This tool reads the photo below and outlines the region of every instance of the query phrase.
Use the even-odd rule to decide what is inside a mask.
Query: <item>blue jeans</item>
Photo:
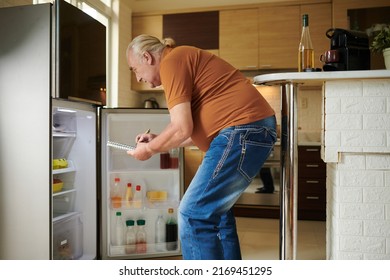
[[[268,118],[248,124],[225,128],[214,138],[196,174],[181,201],[178,214],[180,236],[183,258],[188,259],[241,259],[241,254],[234,216],[232,210],[233,205],[258,173],[271,151],[276,140],[276,120],[273,116]]]

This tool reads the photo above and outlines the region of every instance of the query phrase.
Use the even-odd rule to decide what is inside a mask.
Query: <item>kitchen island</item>
[[[282,170],[280,236],[280,259],[295,259],[296,254],[297,210],[297,107],[296,103],[299,87],[306,85],[322,85],[322,116],[321,157],[327,165],[327,259],[390,259],[390,70],[371,70],[369,71],[349,71],[300,73],[296,72],[261,75],[254,78],[254,83],[260,85],[280,85],[282,105],[282,144],[283,148],[281,164]]]

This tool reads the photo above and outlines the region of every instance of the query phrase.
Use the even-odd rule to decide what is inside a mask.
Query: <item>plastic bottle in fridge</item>
[[[147,240],[145,228],[145,220],[141,219],[140,218],[137,222],[138,229],[136,235],[136,252],[139,253],[146,253],[147,249],[147,244],[146,246]]]
[[[136,208],[141,208],[142,206],[142,190],[140,185],[137,185],[136,188],[133,199],[133,207]]]
[[[113,184],[111,187],[111,191],[110,194],[112,206],[114,208],[121,208],[122,204],[122,191],[120,183],[120,178],[115,176]]]
[[[156,221],[155,226],[155,247],[156,251],[164,251],[165,249],[165,221],[163,217],[163,215],[159,215]]]
[[[126,207],[131,207],[133,198],[132,185],[131,183],[128,183],[127,186],[125,198],[126,203]]]
[[[177,250],[178,246],[177,239],[178,241],[178,227],[176,219],[173,208],[168,208],[168,217],[166,223],[166,249],[169,251]]]
[[[135,223],[134,220],[127,220],[126,223],[127,229],[126,227],[125,242],[125,250],[126,254],[132,254],[136,253],[136,234],[134,226]]]
[[[124,224],[122,217],[122,213],[118,211],[116,214],[115,229],[114,236],[113,245],[117,246],[121,246],[124,245],[124,233],[125,229]]]

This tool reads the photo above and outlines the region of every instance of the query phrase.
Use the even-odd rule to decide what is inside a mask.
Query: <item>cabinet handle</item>
[[[319,200],[319,197],[317,196],[306,196],[306,199],[311,200]]]
[[[264,64],[259,67],[261,68],[270,68],[273,66],[269,64]]]
[[[317,168],[320,166],[317,164],[307,164],[306,167],[313,168]]]
[[[309,152],[318,152],[321,151],[317,148],[307,148],[306,151]]]
[[[317,180],[307,180],[306,183],[311,184],[317,184],[320,182]]]

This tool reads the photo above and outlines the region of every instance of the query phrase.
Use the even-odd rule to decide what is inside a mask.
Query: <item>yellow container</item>
[[[64,184],[63,182],[59,182],[57,183],[53,183],[53,193],[60,192],[62,189]]]
[[[165,191],[148,191],[146,195],[148,200],[151,201],[163,201],[167,200],[167,192]]]

